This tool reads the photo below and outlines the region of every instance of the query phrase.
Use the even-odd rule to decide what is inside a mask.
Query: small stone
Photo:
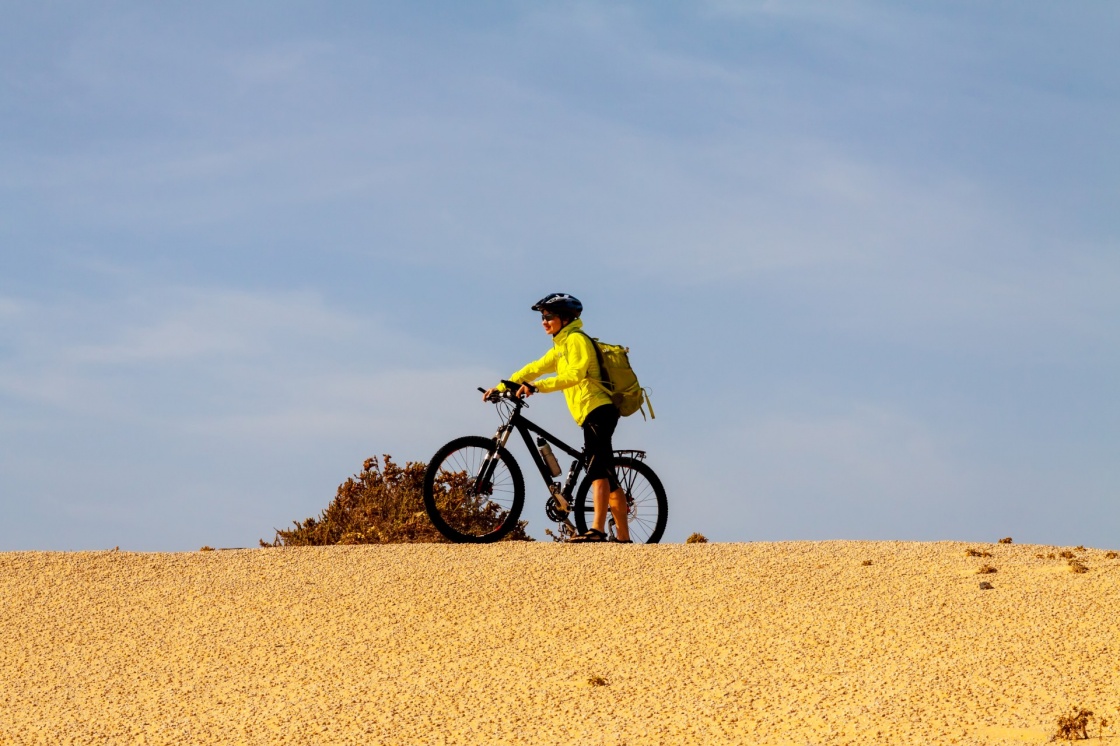
[[[994,588],[994,587],[990,582],[984,581],[980,582],[979,586],[981,590],[990,590]]]

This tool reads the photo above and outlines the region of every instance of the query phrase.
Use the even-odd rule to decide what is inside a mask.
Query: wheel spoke
[[[656,543],[663,533],[667,516],[667,503],[663,488],[650,468],[638,460],[626,456],[616,458],[616,473],[619,484],[627,499],[627,521],[632,541],[636,543]],[[591,480],[585,478],[577,494],[574,515],[579,530],[583,532],[592,521],[588,516],[595,511],[591,493]],[[610,525],[613,534],[613,515]]]
[[[425,478],[425,506],[438,529],[454,541],[490,541],[508,532],[516,522],[523,500],[523,485],[515,463],[505,451],[490,460],[493,442],[472,436],[451,442],[438,453]]]

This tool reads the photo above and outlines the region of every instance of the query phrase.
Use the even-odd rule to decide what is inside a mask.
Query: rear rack
[[[636,458],[636,459],[644,461],[646,457],[646,452],[641,450],[615,450],[613,455],[619,456]]]

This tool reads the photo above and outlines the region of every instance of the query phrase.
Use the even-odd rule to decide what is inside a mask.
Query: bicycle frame
[[[522,384],[502,380],[502,389],[479,389],[485,401],[496,405],[500,423],[492,438],[471,435],[452,440],[438,450],[425,471],[423,494],[425,508],[439,532],[454,542],[487,543],[500,540],[516,527],[525,503],[524,465],[506,449],[513,432],[518,432],[549,493],[543,509],[548,519],[558,524],[558,533],[546,532],[557,541],[589,531],[597,516],[601,523],[603,507],[608,507],[607,540],[612,540],[614,517],[637,529],[639,541],[656,544],[664,531],[668,505],[663,485],[645,461],[646,453],[640,450],[614,450],[614,465],[619,491],[625,496],[625,507],[612,489],[610,506],[603,506],[601,484],[592,485],[588,472],[595,470],[595,456],[570,445],[523,415],[528,404],[521,396]],[[566,476],[560,481],[563,471],[552,456],[571,459]],[[538,451],[537,442],[551,446],[547,459]],[[455,495],[455,489],[463,489],[465,494]]]
[[[580,475],[586,466],[583,450],[575,449],[524,416],[521,411],[525,404],[520,399],[511,399],[513,412],[495,433],[495,441],[504,448],[514,430],[519,432],[545,484],[549,486],[550,492],[555,495],[553,485],[557,484],[533,440],[531,433],[538,435],[554,446],[559,448],[574,459],[559,492],[569,504]],[[488,480],[491,474],[487,473],[483,476]]]

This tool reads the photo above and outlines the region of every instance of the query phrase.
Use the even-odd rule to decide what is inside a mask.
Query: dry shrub
[[[595,687],[600,686],[607,686],[609,682],[603,677],[595,675],[588,678],[588,684]]]
[[[862,561],[862,566],[871,566],[872,564],[872,560],[866,560]]]
[[[1009,544],[1013,543],[1012,537],[1004,537],[1006,538],[1001,538],[999,541],[1000,544]]]
[[[973,548],[969,548],[965,550],[966,556],[973,557],[991,557],[992,555],[990,552]]]
[[[560,523],[556,532],[549,528],[545,528],[545,534],[554,542],[567,542],[576,533],[574,528],[564,523]]]
[[[1061,558],[1069,560],[1074,558],[1074,554],[1068,550],[1066,550],[1059,553],[1059,555]]]
[[[707,537],[700,533],[692,533],[686,540],[685,544],[700,543],[709,543]]]
[[[1074,548],[1074,551],[1084,552],[1087,549],[1082,545],[1078,545],[1078,546]]]
[[[201,552],[205,552],[214,551],[214,548],[211,547],[207,545],[203,545],[199,550]]]
[[[1068,562],[1071,572],[1080,574],[1088,572],[1088,567],[1076,560],[1071,560]]]
[[[1089,738],[1087,730],[1094,713],[1086,708],[1076,708],[1066,715],[1058,717],[1057,731],[1052,738],[1056,740],[1084,740]]]
[[[316,546],[346,544],[430,543],[447,541],[432,524],[423,506],[422,487],[427,464],[420,462],[408,462],[402,467],[393,462],[389,455],[385,455],[383,469],[376,458],[369,458],[364,463],[362,472],[348,479],[338,487],[335,498],[319,516],[293,523],[295,528],[285,530],[277,529],[275,538],[271,544],[261,541],[262,546]],[[484,507],[479,501],[461,500],[460,526],[476,519],[487,526],[493,526],[493,517],[486,512],[495,506]],[[451,474],[437,478],[437,484],[450,485],[449,495],[462,494],[462,490],[469,478],[464,474]],[[520,521],[506,540],[532,540],[525,532],[526,521]]]
[[[1115,559],[1120,555],[1115,551],[1107,551],[1104,556],[1107,559]]]
[[[996,573],[997,569],[990,565],[985,564],[977,570],[977,574],[989,574]]]

